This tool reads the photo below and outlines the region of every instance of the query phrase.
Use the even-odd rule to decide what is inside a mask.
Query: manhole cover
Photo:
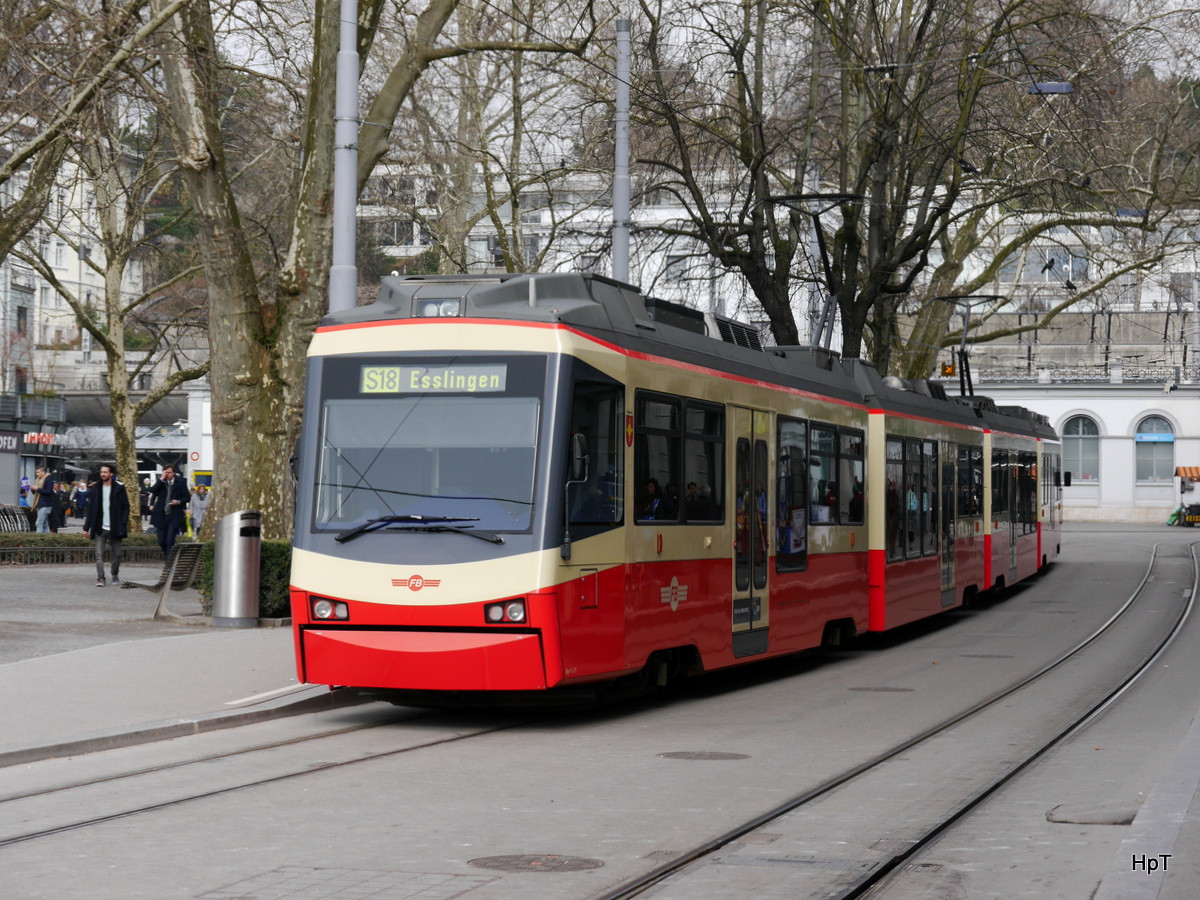
[[[563,872],[587,870],[602,867],[604,862],[595,859],[547,854],[543,855],[508,855],[470,859],[469,864],[478,867],[511,872]]]
[[[678,751],[658,754],[660,758],[695,760],[733,760],[748,759],[749,755],[737,753],[712,751]]]

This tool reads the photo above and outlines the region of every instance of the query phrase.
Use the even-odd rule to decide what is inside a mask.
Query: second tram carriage
[[[979,397],[948,398],[939,383],[883,377],[867,362],[808,347],[760,347],[756,331],[740,323],[646,297],[635,288],[592,275],[548,275],[385,278],[377,303],[324,319],[310,347],[292,569],[292,611],[300,680],[408,692],[540,691],[634,677],[657,680],[804,650],[867,631],[882,631],[967,603],[977,593],[1028,578],[1059,555],[1061,528],[1061,447],[1044,416]]]

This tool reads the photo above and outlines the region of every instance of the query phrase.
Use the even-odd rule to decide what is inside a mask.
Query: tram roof
[[[377,303],[325,317],[322,326],[379,322],[426,317],[449,300],[451,316],[563,324],[628,350],[712,368],[735,376],[767,381],[804,390],[818,391],[847,402],[862,403],[862,396],[835,353],[817,347],[764,347],[755,326],[642,294],[638,288],[596,275],[576,273],[383,277]]]
[[[836,398],[903,414],[935,418],[1016,433],[1055,435],[1045,418],[1019,407],[996,407],[988,397],[948,398],[941,383],[881,376],[869,361],[842,358],[830,350],[811,346],[764,347],[755,326],[643,294],[638,288],[597,275],[578,273],[384,276],[376,303],[324,317],[321,325],[328,326],[444,316],[561,323],[629,349],[715,368],[737,376],[765,380],[791,387],[819,391]]]

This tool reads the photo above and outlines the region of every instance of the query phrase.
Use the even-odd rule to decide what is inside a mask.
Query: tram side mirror
[[[580,433],[574,433],[572,438],[571,481],[578,482],[586,481],[589,460],[586,436]]]
[[[1061,472],[1061,486],[1066,487],[1071,487],[1071,472],[1068,470]]]

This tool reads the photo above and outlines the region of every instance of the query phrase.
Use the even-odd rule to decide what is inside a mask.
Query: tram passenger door
[[[768,452],[769,430],[769,414],[763,411],[733,407],[731,429],[734,451],[733,502],[729,505],[735,512],[734,561],[734,580],[732,598],[732,644],[734,657],[742,657],[766,652],[768,644],[769,607],[768,583],[770,544],[770,504],[768,498],[772,496],[771,471]]]
[[[956,484],[957,464],[957,445],[943,441],[941,448],[941,476],[940,480],[941,498],[940,532],[941,550],[941,575],[942,607],[955,605],[955,556],[956,518],[955,503],[958,488]]]

